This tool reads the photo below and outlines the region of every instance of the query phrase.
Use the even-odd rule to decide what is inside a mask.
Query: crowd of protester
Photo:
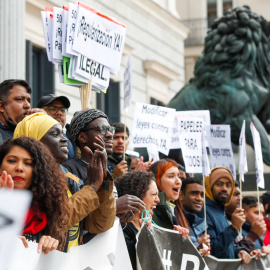
[[[66,116],[71,103],[67,97],[50,94],[41,98],[37,104],[37,108],[31,108],[31,88],[25,80],[5,80],[0,85],[0,188],[30,190],[33,196],[20,237],[24,245],[28,248],[28,240],[38,242],[38,251],[46,253],[56,249],[67,252],[70,247],[84,244],[91,240],[95,235],[112,228],[116,215],[120,220],[133,269],[136,269],[136,236],[143,223],[142,216],[148,218],[147,227],[158,226],[177,231],[184,237],[189,237],[202,256],[212,255],[218,258],[227,259],[241,258],[244,263],[249,263],[254,254],[258,259],[263,253],[270,254],[270,192],[266,192],[261,198],[261,202],[255,197],[247,196],[242,199],[238,184],[229,169],[222,167],[213,168],[210,175],[203,179],[186,173],[183,163],[179,165],[179,159],[173,157],[161,159],[153,163],[125,153],[129,142],[129,129],[121,123],[110,124],[106,114],[96,109],[87,109],[75,113],[69,125],[66,125]],[[203,181],[205,181],[205,192],[206,200],[204,203],[204,194]],[[239,208],[241,200],[243,207]],[[206,207],[206,222],[204,211]],[[65,127],[66,133],[62,132]]]

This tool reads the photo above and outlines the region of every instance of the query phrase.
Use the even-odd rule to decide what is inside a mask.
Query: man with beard
[[[233,212],[231,220],[231,226],[225,216],[225,206],[229,204],[234,191],[234,185],[235,185],[233,176],[228,168],[222,167],[216,167],[211,170],[211,174],[207,177],[205,177],[206,191],[206,218],[208,227],[207,232],[210,236],[211,244],[211,255],[212,255],[218,258],[229,259],[233,259],[237,257],[243,258],[243,262],[248,262],[246,257],[249,256],[245,250],[241,247],[234,247],[234,241],[238,234],[239,229],[241,228],[245,220],[244,210],[238,208]]]
[[[105,148],[108,155],[112,154],[113,136],[115,132],[115,128],[109,125],[108,118],[102,111],[95,109],[87,109],[75,114],[70,123],[70,129],[73,140],[77,145],[81,151],[81,158],[68,160],[62,164],[71,172],[84,181],[87,181],[87,165],[89,161],[89,155],[85,147],[86,146],[94,152],[97,148],[101,146]],[[118,199],[116,188],[113,191],[116,199],[116,212],[120,219],[122,226],[132,220],[134,216],[134,212],[140,212],[140,210],[145,208],[145,203],[135,196],[125,195]]]
[[[0,145],[6,140],[13,137],[13,133],[15,129],[17,124],[25,118],[25,116],[32,114],[36,112],[44,112],[44,110],[36,108],[32,109],[30,104],[31,100],[31,88],[28,83],[24,80],[17,80],[12,79],[3,81],[0,85]]]
[[[45,110],[47,114],[59,122],[63,129],[65,127],[66,123],[66,117],[68,110],[70,106],[70,102],[68,98],[64,96],[57,96],[53,94],[48,94],[50,95],[43,96],[38,102],[36,107],[41,108]],[[70,126],[66,126],[67,130],[67,134],[63,133],[63,135],[67,138],[68,148],[68,159],[72,159],[75,156],[76,152],[76,147],[75,145],[70,138],[68,128]]]

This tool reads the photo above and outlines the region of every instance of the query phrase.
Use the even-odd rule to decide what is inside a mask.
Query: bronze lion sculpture
[[[252,12],[248,6],[244,6],[228,10],[223,17],[217,19],[209,30],[205,39],[205,47],[202,56],[197,60],[194,72],[194,76],[175,96],[169,103],[168,107],[174,108],[179,111],[184,110],[210,110],[212,124],[229,124],[231,127],[231,138],[233,143],[238,145],[242,125],[244,118],[246,121],[246,140],[249,145],[253,146],[253,142],[249,124],[252,122],[260,133],[263,157],[265,163],[270,166],[270,143],[266,128],[270,114],[270,24],[262,17]]]

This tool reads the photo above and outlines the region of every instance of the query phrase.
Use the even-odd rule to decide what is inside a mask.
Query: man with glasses
[[[112,154],[113,140],[113,136],[115,132],[115,127],[110,126],[107,115],[101,111],[96,109],[87,109],[82,111],[75,113],[70,124],[70,129],[72,138],[81,151],[81,158],[68,160],[62,164],[71,172],[76,175],[87,184],[87,165],[89,161],[89,150],[93,152],[105,148],[107,155]],[[134,212],[138,212],[145,208],[145,203],[135,196],[126,195],[116,200],[116,212],[119,217],[122,224],[129,222],[134,218]],[[116,189],[114,189],[114,194],[116,198],[118,197]],[[106,173],[110,176],[109,172]]]
[[[47,114],[59,122],[63,129],[65,127],[66,121],[66,117],[68,110],[70,106],[70,102],[68,98],[64,96],[57,96],[53,94],[48,94],[50,95],[43,96],[38,102],[36,107],[41,108],[45,110]],[[63,135],[68,139],[68,148],[69,152],[68,155],[68,159],[72,159],[75,156],[76,152],[76,146],[73,142],[69,133],[68,124],[66,127],[67,132],[68,133]]]

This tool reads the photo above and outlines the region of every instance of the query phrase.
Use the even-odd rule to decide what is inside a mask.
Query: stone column
[[[25,29],[24,25],[25,9],[25,0],[0,0],[0,82],[6,79],[25,79]]]

